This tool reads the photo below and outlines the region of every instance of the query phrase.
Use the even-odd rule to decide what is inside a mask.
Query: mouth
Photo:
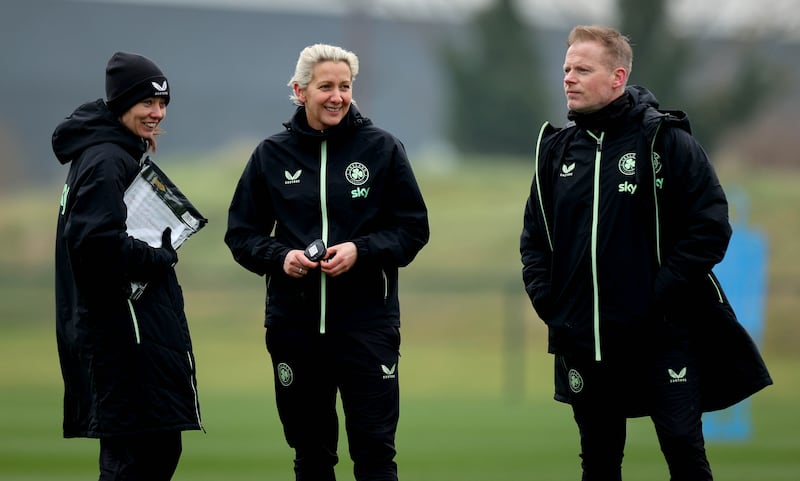
[[[337,106],[339,107],[325,107],[325,110],[332,113],[337,113],[341,111],[342,110],[342,106]]]
[[[149,128],[154,129],[157,127],[158,123],[156,122],[144,122],[144,125]]]

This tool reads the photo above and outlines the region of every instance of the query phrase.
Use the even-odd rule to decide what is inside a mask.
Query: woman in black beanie
[[[100,480],[170,480],[181,456],[181,431],[202,429],[196,388],[195,363],[182,295],[173,266],[177,261],[169,228],[164,231],[160,248],[127,235],[124,193],[136,176],[148,151],[156,152],[156,139],[170,99],[169,82],[156,64],[141,55],[117,51],[109,60],[106,71],[106,100],[101,99],[81,105],[55,129],[51,142],[58,161],[69,166],[58,217],[55,266],[56,282],[56,337],[65,389],[63,431],[64,437],[100,438]],[[147,289],[135,300],[130,299],[132,281],[147,282]]]
[[[149,142],[152,151],[156,152],[156,145],[155,136],[160,134],[159,123],[166,114],[166,108],[170,99],[169,90],[166,78],[158,66],[149,59],[141,55],[123,52],[117,52],[109,59],[106,70],[106,105],[114,116],[120,118],[123,122],[133,133]],[[137,103],[149,100],[150,107],[154,104],[163,104],[163,108],[156,109],[162,113],[155,113],[150,120],[154,126],[141,129],[142,125],[131,118],[134,114],[129,112]],[[142,111],[142,115],[149,117],[151,113]]]

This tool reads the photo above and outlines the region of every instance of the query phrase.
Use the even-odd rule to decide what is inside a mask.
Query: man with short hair
[[[642,86],[627,86],[633,55],[628,38],[613,28],[579,25],[570,32],[564,64],[564,86],[570,122],[562,129],[545,123],[539,134],[533,178],[526,206],[520,247],[525,288],[539,317],[549,326],[549,352],[555,355],[555,399],[570,404],[580,433],[583,481],[621,481],[627,417],[650,416],[673,481],[705,481],[713,479],[704,446],[701,413],[731,406],[773,382],[754,343],[736,319],[712,268],[723,259],[731,234],[726,197],[713,168],[700,144],[692,136],[687,116],[684,112],[659,110],[655,96]]]

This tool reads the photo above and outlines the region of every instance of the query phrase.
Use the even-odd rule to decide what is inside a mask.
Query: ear
[[[299,84],[296,81],[293,85],[293,89],[296,97],[304,104],[305,104],[306,100],[306,98],[304,90],[300,88]]]
[[[613,74],[614,78],[612,84],[613,88],[618,88],[622,87],[626,84],[628,76],[628,72],[625,68],[619,67],[614,70]]]

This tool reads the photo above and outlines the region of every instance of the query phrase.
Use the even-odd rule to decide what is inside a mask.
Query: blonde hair
[[[306,89],[312,80],[314,67],[321,62],[330,61],[337,62],[342,61],[348,64],[351,72],[351,82],[355,81],[357,75],[359,70],[359,61],[357,56],[352,52],[344,49],[340,47],[326,44],[314,44],[303,49],[300,54],[296,65],[294,74],[287,84],[292,90],[290,97],[292,103],[299,106],[303,105],[294,92],[294,85],[297,84],[301,90]]]
[[[573,28],[568,37],[567,44],[567,48],[578,42],[593,41],[599,43],[605,48],[607,53],[608,65],[612,70],[619,67],[625,68],[629,76],[632,69],[633,53],[629,38],[613,28],[602,26],[592,26],[580,25]]]

